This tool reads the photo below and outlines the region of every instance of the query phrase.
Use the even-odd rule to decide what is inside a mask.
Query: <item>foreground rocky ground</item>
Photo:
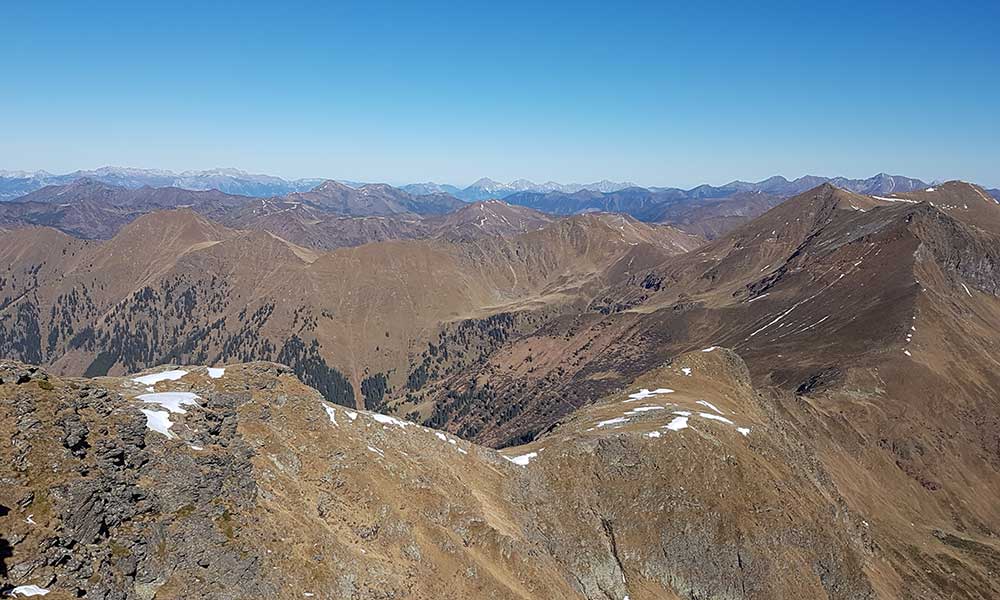
[[[46,598],[570,598],[643,600],[657,598],[989,598],[998,595],[996,540],[981,530],[973,534],[933,528],[934,514],[897,532],[897,507],[858,508],[822,453],[839,435],[813,440],[805,431],[818,431],[788,405],[799,400],[753,389],[744,361],[728,349],[708,348],[686,354],[643,375],[634,384],[572,415],[530,445],[498,452],[397,418],[332,405],[277,363],[252,363],[219,368],[161,367],[141,376],[88,379],[60,378],[21,363],[3,362],[0,375],[0,585],[6,594],[48,593]],[[862,488],[877,471],[874,466],[853,479]]]

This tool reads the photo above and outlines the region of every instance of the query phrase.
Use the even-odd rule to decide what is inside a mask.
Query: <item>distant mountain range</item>
[[[0,226],[19,227],[30,225],[52,226],[78,238],[105,239],[111,237],[123,226],[141,215],[160,210],[188,208],[223,223],[250,229],[267,229],[260,222],[286,230],[286,226],[276,224],[280,220],[292,220],[315,224],[332,217],[396,217],[406,223],[426,216],[443,215],[471,205],[447,194],[414,195],[386,184],[366,184],[355,188],[336,181],[326,181],[307,191],[263,198],[224,193],[217,190],[192,190],[175,187],[130,187],[105,183],[91,178],[81,178],[64,185],[50,185],[15,199],[0,203]]]
[[[230,194],[258,197],[276,196],[299,191],[307,191],[322,183],[324,179],[309,179],[287,180],[275,176],[251,174],[235,169],[216,169],[201,171],[187,171],[179,173],[163,170],[111,167],[104,167],[96,170],[81,170],[66,174],[58,175],[42,171],[31,172],[17,171],[0,171],[0,200],[12,199],[51,185],[65,185],[82,178],[91,179],[102,183],[129,188],[154,187],[160,188],[169,187],[193,190],[217,190]]]
[[[507,184],[487,178],[482,178],[465,188],[460,188],[453,185],[435,183],[431,182],[405,185],[401,188],[413,194],[447,193],[467,201],[474,201],[490,199],[502,199],[510,195],[522,192],[532,192],[543,193],[552,192],[573,193],[581,191],[591,191],[607,193],[638,186],[630,182],[615,182],[604,180],[587,184],[561,184],[551,181],[539,184],[526,179],[517,179]]]
[[[327,249],[381,239],[421,237],[438,230],[438,223],[415,224],[425,218],[453,213],[477,197],[502,196],[506,205],[526,208],[550,215],[565,216],[595,212],[622,213],[644,222],[668,224],[711,240],[758,216],[788,198],[825,183],[856,193],[885,197],[934,187],[918,179],[881,174],[865,179],[830,178],[807,176],[790,181],[778,175],[759,182],[735,181],[722,186],[704,185],[689,189],[661,187],[645,188],[604,181],[586,185],[535,184],[524,179],[504,184],[485,178],[466,188],[428,183],[395,187],[388,185],[326,180],[304,190],[297,190],[315,180],[286,181],[276,177],[248,174],[231,169],[174,174],[167,171],[103,168],[64,183],[48,185],[0,202],[0,226],[50,225],[77,237],[106,239],[138,216],[156,210],[187,207],[229,226],[271,231],[298,242]],[[0,175],[0,185],[9,191],[31,187],[48,180],[61,181],[84,172],[58,176],[45,173],[6,172]],[[390,221],[344,221],[345,217],[393,217]],[[295,189],[283,194],[253,195],[280,189]],[[160,186],[151,184],[169,180],[180,185]],[[994,197],[1000,201],[1000,191],[990,190]],[[238,194],[219,190],[242,190]]]
[[[631,182],[617,182],[605,180],[584,184],[577,183],[563,184],[554,182],[536,183],[522,178],[505,183],[484,177],[466,187],[430,182],[404,185],[397,188],[412,195],[447,194],[468,202],[489,199],[504,199],[517,194],[578,194],[582,192],[609,194],[632,188],[643,189],[677,198],[722,198],[741,192],[760,192],[781,197],[789,197],[828,182],[840,188],[864,194],[882,194],[913,191],[926,188],[928,184],[918,179],[882,173],[866,179],[851,179],[840,177],[805,176],[792,180],[777,175],[758,182],[734,181],[721,186],[702,185],[689,189],[670,187],[641,187]],[[165,170],[112,167],[105,167],[95,170],[80,170],[65,174],[54,174],[43,171],[0,171],[0,201],[16,198],[50,185],[65,185],[82,178],[127,188],[154,187],[171,187],[192,190],[218,190],[225,193],[255,197],[271,197],[313,190],[329,178],[310,178],[289,180],[274,176],[248,173],[237,169],[222,169],[176,172]],[[335,180],[348,187],[357,188],[368,184],[355,181]],[[997,190],[990,190],[994,194],[1000,194]]]

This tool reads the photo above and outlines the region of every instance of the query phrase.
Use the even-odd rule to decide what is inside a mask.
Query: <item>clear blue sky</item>
[[[57,172],[114,165],[184,170],[228,166],[289,177],[325,177],[397,183],[429,180],[465,184],[481,176],[564,181],[631,180],[644,185],[690,185],[805,173],[862,177],[882,171],[931,179],[955,177],[1000,186],[1000,2],[907,2],[808,7],[793,2],[751,6],[746,3],[546,3],[488,2],[341,5],[283,3],[92,3],[7,2],[0,18],[0,169],[44,169]]]

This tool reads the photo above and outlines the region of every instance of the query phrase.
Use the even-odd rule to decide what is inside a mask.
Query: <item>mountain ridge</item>
[[[257,197],[269,197],[310,190],[329,178],[284,179],[276,176],[253,174],[237,169],[228,168],[175,172],[166,170],[123,167],[104,167],[93,170],[80,170],[65,174],[54,174],[44,171],[0,171],[0,201],[24,195],[47,185],[64,185],[76,179],[89,177],[106,183],[130,187],[176,187],[195,190],[217,189],[227,193]],[[655,186],[645,186],[652,191],[681,190],[696,198],[708,193],[717,197],[743,191],[761,191],[791,196],[826,181],[836,181],[840,186],[866,193],[898,191],[912,191],[912,185],[924,185],[920,180],[881,173],[867,179],[853,179],[838,177],[803,176],[791,181],[781,176],[774,176],[758,182],[733,181],[721,186],[702,185],[689,189]],[[467,201],[498,199],[517,192],[554,192],[573,193],[587,190],[608,193],[631,187],[641,187],[631,182],[616,182],[604,180],[586,184],[575,183],[563,184],[550,181],[540,184],[524,179],[503,183],[487,178],[464,187],[430,182],[395,186],[413,194],[446,193]],[[337,180],[346,185],[356,188],[366,184],[357,181]]]

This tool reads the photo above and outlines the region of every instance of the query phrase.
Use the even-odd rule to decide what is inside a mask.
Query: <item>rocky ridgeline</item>
[[[7,556],[1,574],[12,584],[29,581],[37,586],[71,591],[70,598],[83,592],[87,598],[153,598],[171,570],[185,570],[206,580],[223,581],[238,573],[241,591],[253,595],[274,591],[258,580],[259,560],[225,536],[216,523],[224,522],[228,509],[247,510],[255,503],[256,489],[249,460],[250,450],[236,434],[236,408],[249,394],[206,394],[200,411],[191,411],[185,423],[224,450],[200,457],[150,438],[145,416],[115,387],[84,379],[70,382],[51,379],[34,367],[8,363],[2,365],[4,438],[12,439],[12,447],[4,452],[4,476],[0,483],[5,506]]]
[[[6,593],[47,590],[50,598],[147,599],[158,598],[515,598],[814,597],[854,599],[875,597],[863,568],[875,550],[859,516],[850,513],[804,449],[783,446],[782,425],[749,386],[745,366],[733,352],[715,348],[685,355],[636,381],[648,390],[626,389],[577,415],[530,446],[497,452],[397,418],[331,405],[282,366],[271,363],[236,365],[220,370],[186,366],[131,378],[61,379],[17,362],[0,365],[0,439],[11,439],[0,452],[0,583]],[[682,428],[675,424],[683,412],[691,415]]]

